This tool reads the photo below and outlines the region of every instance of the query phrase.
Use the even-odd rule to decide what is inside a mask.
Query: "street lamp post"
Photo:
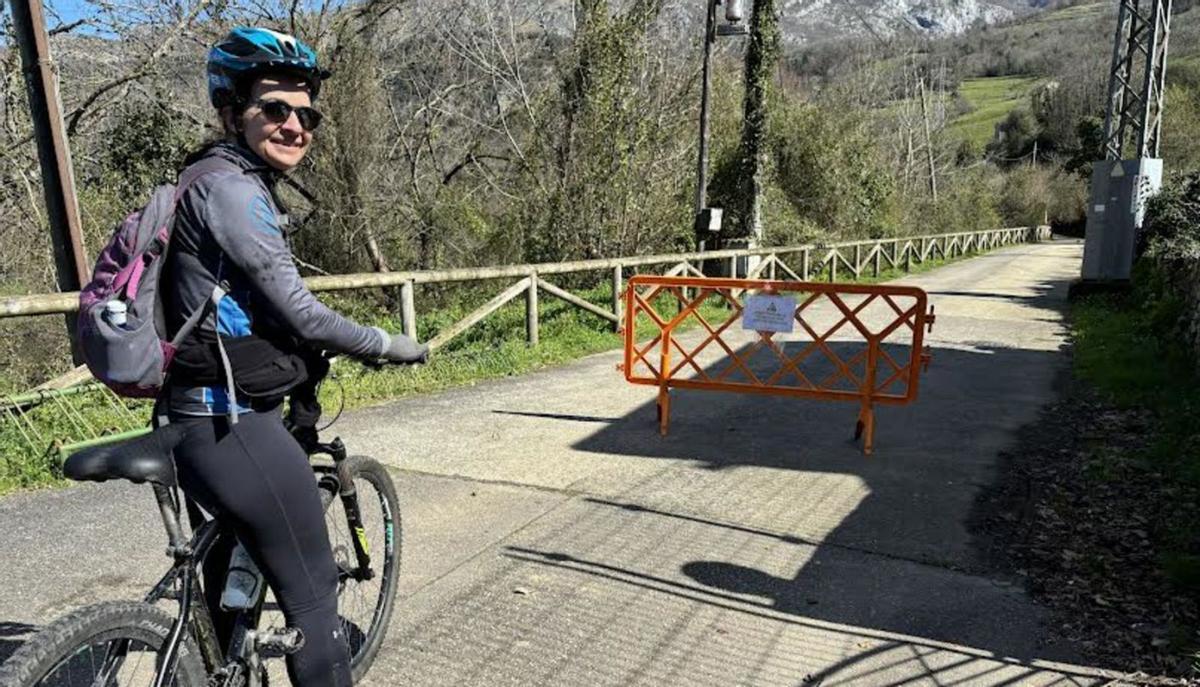
[[[702,89],[700,111],[699,147],[697,167],[697,182],[695,198],[695,227],[701,251],[705,250],[705,236],[720,229],[721,219],[720,209],[707,208],[708,143],[709,117],[709,104],[711,85],[711,59],[712,45],[718,36],[743,35],[748,33],[748,28],[740,23],[743,18],[741,0],[725,0],[726,10],[725,15],[726,23],[718,26],[716,20],[717,6],[722,0],[706,0],[706,13],[702,73]]]

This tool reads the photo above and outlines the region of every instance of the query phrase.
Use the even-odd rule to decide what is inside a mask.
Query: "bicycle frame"
[[[232,665],[240,658],[252,663],[254,647],[247,644],[260,619],[266,593],[265,584],[253,606],[238,613],[228,650],[221,649],[210,610],[204,600],[199,580],[199,568],[221,536],[232,536],[227,532],[223,532],[215,519],[206,520],[198,526],[190,540],[185,540],[180,518],[180,504],[173,491],[156,483],[153,488],[168,538],[167,554],[174,559],[173,565],[143,599],[152,604],[170,596],[178,581],[179,611],[172,626],[157,670],[154,687],[167,687],[175,676],[180,650],[190,627],[197,641],[205,669],[211,673]],[[314,445],[315,452],[330,455],[335,465],[311,465],[320,481],[333,480],[329,490],[340,497],[350,529],[356,536],[351,537],[357,566],[352,570],[338,569],[339,582],[349,577],[359,582],[374,577],[357,499],[357,491],[345,465],[347,450],[340,438],[335,438],[331,443]],[[109,674],[123,658],[128,646],[119,645],[114,649],[110,649],[102,668],[102,674]],[[253,687],[259,683],[257,665],[249,665],[248,683]]]
[[[203,598],[198,575],[199,564],[204,561],[222,533],[216,520],[208,520],[199,525],[190,541],[185,541],[179,517],[180,513],[178,501],[170,490],[159,485],[153,486],[169,541],[167,553],[174,558],[174,564],[145,597],[146,603],[154,603],[170,595],[177,581],[179,590],[179,612],[170,631],[154,684],[158,687],[169,685],[175,674],[180,648],[188,628],[193,627],[205,667],[214,670],[225,662],[225,656],[219,645],[211,614]],[[197,608],[192,608],[196,597],[202,601]]]

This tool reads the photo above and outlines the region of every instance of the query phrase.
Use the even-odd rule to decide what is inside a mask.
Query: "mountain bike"
[[[174,564],[141,602],[104,602],[82,608],[46,626],[16,651],[0,669],[0,687],[107,686],[260,687],[269,682],[265,661],[287,655],[303,646],[302,633],[292,628],[260,628],[268,586],[260,580],[237,615],[231,641],[224,647],[218,642],[211,614],[201,590],[201,563],[221,538],[235,536],[212,519],[204,520],[187,539],[181,523],[181,504],[171,452],[183,438],[182,428],[166,424],[141,438],[73,453],[64,464],[64,474],[73,480],[101,482],[118,478],[152,486],[168,539],[168,553]],[[367,673],[384,639],[393,609],[398,579],[401,531],[400,513],[394,483],[381,464],[365,456],[350,456],[340,438],[327,443],[313,442],[305,447],[311,456],[326,456],[329,460],[311,464],[321,495],[338,571],[338,610],[351,653],[351,669],[355,684]],[[161,602],[177,601],[174,615],[161,609]],[[185,494],[182,505],[190,505]]]

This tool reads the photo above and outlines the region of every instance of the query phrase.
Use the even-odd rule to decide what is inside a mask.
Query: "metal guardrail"
[[[611,322],[615,331],[620,326],[624,277],[629,269],[657,265],[672,265],[666,276],[701,273],[700,264],[719,260],[728,263],[722,274],[734,277],[775,279],[782,277],[799,281],[857,279],[868,273],[876,277],[885,269],[906,269],[931,259],[950,259],[970,253],[1013,244],[1036,242],[1050,238],[1049,227],[1039,226],[835,243],[641,256],[580,261],[424,271],[366,273],[312,277],[305,282],[316,293],[372,288],[397,287],[401,290],[401,319],[404,333],[416,336],[415,286],[419,284],[496,280],[517,277],[518,281],[504,289],[493,299],[437,334],[429,343],[437,349],[524,293],[526,297],[526,319],[527,341],[538,343],[538,298],[541,291]],[[63,314],[77,311],[78,293],[60,293],[0,298],[0,318]],[[549,275],[610,271],[612,288],[610,308],[604,308],[571,293],[545,279]]]

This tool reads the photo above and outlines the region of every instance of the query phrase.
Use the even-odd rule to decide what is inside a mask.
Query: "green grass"
[[[0,424],[0,494],[20,488],[32,488],[54,483],[60,479],[60,445],[98,436],[106,436],[125,431],[148,422],[150,410],[148,402],[119,401],[132,410],[135,417],[145,418],[140,423],[114,408],[109,398],[98,392],[87,392],[19,411],[7,409]]]
[[[1200,419],[1200,388],[1193,354],[1186,350],[1174,326],[1183,306],[1144,264],[1136,275],[1139,287],[1131,294],[1088,297],[1072,305],[1071,318],[1074,334],[1074,369],[1077,376],[1094,386],[1120,407],[1148,410],[1152,419],[1143,450],[1134,455],[1119,455],[1111,451],[1099,451],[1097,461],[1115,464],[1090,466],[1089,475],[1102,480],[1120,479],[1126,465],[1134,464],[1157,479],[1163,493],[1177,493],[1175,500],[1191,501],[1187,495],[1200,492],[1200,445],[1196,440]],[[1200,594],[1200,562],[1195,543],[1200,540],[1200,522],[1187,514],[1191,508],[1167,507],[1169,521],[1158,525],[1162,567],[1170,579],[1182,590]]]
[[[1111,3],[1103,2],[1095,2],[1090,4],[1081,4],[1059,9],[1049,12],[1040,13],[1029,21],[1030,25],[1049,24],[1064,21],[1071,21],[1084,18],[1094,17],[1110,10]]]
[[[1014,76],[967,79],[959,85],[959,93],[973,109],[952,121],[949,128],[952,133],[981,148],[991,140],[995,125],[1004,119],[1011,111],[1028,103],[1028,96],[1040,79],[1034,77]]]
[[[322,387],[322,402],[329,418],[342,406],[353,409],[407,396],[435,392],[492,379],[514,376],[575,360],[588,355],[620,348],[623,340],[609,322],[559,300],[543,291],[539,300],[540,344],[533,348],[525,342],[524,299],[519,297],[436,352],[426,367],[369,369],[349,360],[339,360],[334,367],[334,381]],[[7,415],[0,422],[0,494],[23,488],[35,488],[61,483],[58,445],[87,438],[56,404],[48,403],[26,412],[27,424],[19,424]],[[481,287],[418,287],[417,303],[439,301],[445,305],[432,312],[418,311],[418,337],[424,341],[456,322],[509,284],[497,282]],[[402,325],[386,297],[361,294],[324,296],[326,303],[360,322],[399,332]],[[116,433],[138,425],[115,412],[98,392],[66,398],[62,402],[77,410],[84,423],[104,433]],[[610,285],[589,289],[571,288],[572,293],[606,309],[611,303]],[[719,298],[710,298],[700,309],[701,315],[717,327],[729,314]],[[859,283],[879,283],[905,275],[903,268],[884,269],[877,278],[866,272]],[[912,274],[931,270],[954,260],[933,259],[912,264]],[[644,314],[638,324],[639,338],[654,330]],[[146,403],[131,404],[136,414],[148,421],[149,409]],[[675,312],[666,298],[655,304],[664,315]],[[809,274],[812,281],[828,281],[828,271]],[[692,329],[701,325],[691,318],[680,329]],[[850,276],[843,266],[838,275],[841,281]]]

